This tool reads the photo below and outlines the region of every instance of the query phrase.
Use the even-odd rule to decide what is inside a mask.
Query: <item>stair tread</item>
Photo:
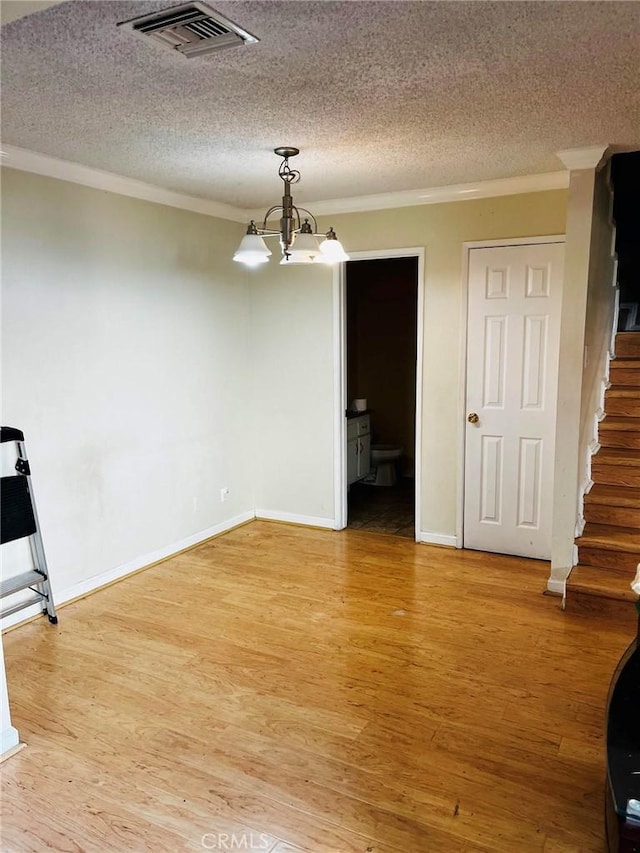
[[[640,384],[640,360],[638,360],[634,366],[624,366],[620,365],[610,371],[609,380],[610,385],[617,387],[619,386],[633,388],[638,388]]]
[[[637,429],[640,422],[640,418],[635,418],[630,415],[607,415],[605,419],[600,422],[600,429],[606,428],[607,424],[618,423],[627,425],[630,430]]]
[[[630,586],[634,576],[632,572],[611,568],[578,564],[572,570],[567,582],[567,592],[570,596],[572,591],[597,596],[622,600],[628,600],[632,606],[636,596]]]
[[[579,562],[586,565],[605,566],[632,572],[635,573],[638,562],[638,554],[633,551],[612,550],[594,545],[587,544],[579,547]],[[577,545],[580,540],[576,540]]]
[[[596,465],[600,464],[626,466],[629,467],[636,467],[640,466],[640,454],[637,449],[627,448],[616,448],[602,447],[593,458],[593,463]]]
[[[632,431],[611,430],[611,431],[601,433],[599,439],[601,446],[611,448],[615,448],[634,449],[640,452],[640,430],[632,432]]]
[[[611,397],[635,398],[640,397],[640,389],[638,386],[630,385],[622,385],[612,384],[605,393]]]
[[[632,358],[640,356],[640,332],[619,332],[616,336],[615,346],[617,356],[623,358]]]
[[[585,497],[585,504],[601,504],[619,507],[623,507],[640,508],[640,488],[596,483]]]
[[[640,356],[635,358],[628,356],[624,356],[621,358],[616,358],[610,361],[610,369],[640,369]]]
[[[608,415],[599,423],[599,429],[607,431],[615,430],[626,431],[640,431],[640,417],[636,417],[619,415]]]
[[[596,523],[587,523],[581,537],[576,540],[577,547],[588,546],[634,553],[637,553],[640,561],[640,530]]]

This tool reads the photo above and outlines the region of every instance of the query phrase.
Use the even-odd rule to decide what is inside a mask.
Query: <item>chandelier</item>
[[[276,155],[282,158],[278,173],[284,184],[284,191],[281,204],[273,206],[266,212],[261,226],[257,226],[253,219],[248,226],[247,231],[232,259],[253,267],[267,262],[272,253],[263,238],[279,237],[282,254],[281,264],[303,264],[316,263],[335,264],[349,259],[336,235],[332,227],[326,233],[318,232],[317,222],[311,211],[294,206],[290,186],[300,180],[300,172],[289,167],[289,158],[299,154],[299,149],[292,147],[279,147],[273,150]],[[276,212],[280,212],[279,229],[269,228],[268,221]],[[301,215],[306,215],[303,221]]]

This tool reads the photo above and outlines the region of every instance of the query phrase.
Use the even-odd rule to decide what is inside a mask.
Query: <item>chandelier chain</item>
[[[296,183],[300,180],[300,171],[289,168],[289,157],[284,157],[279,169],[279,175],[283,181],[289,184]]]

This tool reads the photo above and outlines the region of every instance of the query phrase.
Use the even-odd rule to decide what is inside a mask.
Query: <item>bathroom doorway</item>
[[[405,249],[406,254],[383,257],[354,258],[343,266],[343,385],[345,405],[342,414],[345,423],[344,520],[347,527],[416,539],[416,492],[417,452],[420,442],[416,440],[418,381],[418,328],[421,255]]]

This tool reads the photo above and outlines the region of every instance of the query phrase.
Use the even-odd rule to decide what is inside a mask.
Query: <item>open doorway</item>
[[[409,256],[354,260],[345,264],[345,329],[346,435],[346,525],[350,527],[414,539],[416,531],[416,414],[418,298],[419,257]]]
[[[617,332],[640,331],[640,242],[638,238],[637,215],[638,198],[640,194],[640,151],[615,154],[611,161],[611,174],[614,191],[613,213],[616,226],[616,251],[618,260],[617,277],[619,293],[618,323]]]

